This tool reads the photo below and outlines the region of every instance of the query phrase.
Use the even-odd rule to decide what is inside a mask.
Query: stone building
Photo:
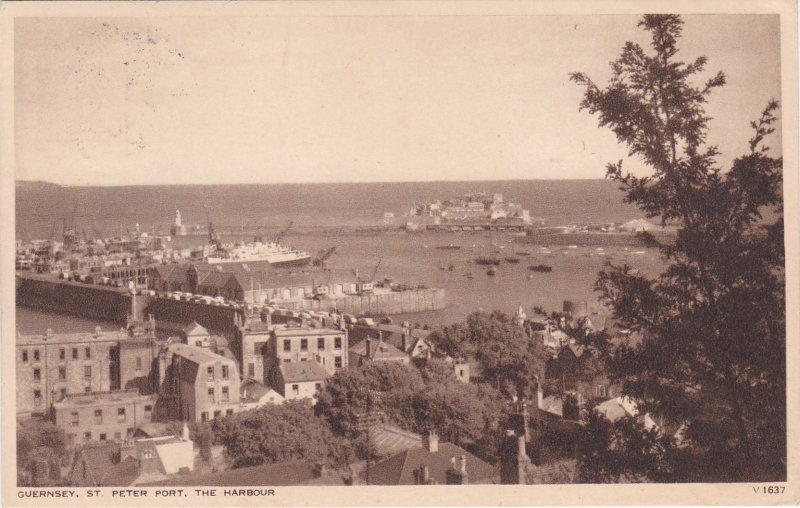
[[[152,421],[155,395],[140,395],[138,390],[123,390],[121,391],[68,395],[60,401],[53,404],[53,412],[56,425],[64,430],[68,447],[94,440],[104,441],[130,438],[138,426]]]
[[[165,346],[159,354],[159,368],[160,392],[164,403],[170,404],[170,412],[163,417],[181,419],[187,421],[206,421],[219,416],[232,414],[240,408],[240,378],[235,361],[209,351],[201,347],[179,343],[173,343]]]
[[[307,361],[282,363],[276,370],[272,383],[286,400],[309,399],[315,404],[319,393],[322,389],[325,381],[330,375],[322,365],[313,360]]]
[[[374,362],[396,362],[408,365],[410,362],[410,356],[406,353],[391,345],[381,340],[367,338],[349,349],[350,364],[356,366],[361,366],[367,363]]]
[[[98,326],[93,333],[71,333],[53,334],[50,329],[43,335],[18,335],[15,346],[17,394],[17,416],[26,417],[35,414],[47,414],[53,403],[61,400],[68,395],[95,392],[106,392],[134,387],[144,392],[148,392],[155,345],[154,325],[151,319],[146,330],[132,328],[128,331],[103,332]]]
[[[317,362],[331,375],[348,367],[348,339],[347,332],[341,329],[324,327],[315,321],[306,321],[301,323],[291,322],[272,326],[271,340],[267,345],[267,357],[265,361],[265,368],[273,370],[283,364],[294,362]]]

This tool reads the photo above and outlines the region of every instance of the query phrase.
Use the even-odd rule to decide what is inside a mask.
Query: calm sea
[[[550,225],[628,220],[642,216],[636,209],[624,203],[614,183],[600,180],[585,181],[547,181],[290,185],[81,188],[47,187],[27,184],[17,187],[17,232],[21,238],[47,238],[54,229],[59,235],[62,217],[71,215],[76,202],[75,227],[112,235],[139,222],[143,231],[158,228],[167,233],[176,209],[180,209],[186,223],[203,223],[206,206],[213,221],[236,231],[236,225],[278,227],[292,219],[299,227],[382,225],[384,212],[391,211],[398,215],[406,205],[459,196],[473,191],[502,192],[506,200],[519,203]],[[332,268],[350,270],[403,283],[446,288],[448,307],[442,311],[395,317],[434,325],[455,322],[477,309],[513,311],[520,305],[560,309],[564,299],[596,301],[593,288],[598,272],[609,259],[626,262],[649,273],[661,266],[655,252],[634,253],[636,248],[605,246],[602,251],[592,245],[550,246],[548,255],[537,246],[523,246],[510,233],[338,234],[289,234],[284,242],[312,253],[334,245],[338,248],[330,261]],[[99,323],[25,310],[17,313],[18,328],[25,332],[42,331],[48,327],[69,330],[99,324],[112,330],[119,324]],[[503,263],[495,276],[488,276],[482,268],[469,261],[480,255],[520,256],[519,264]],[[532,273],[527,266],[541,263],[553,266],[552,273]],[[202,237],[179,238],[181,244],[204,242]],[[462,246],[457,250],[435,249],[450,244]],[[517,255],[517,251],[530,251],[531,256]],[[329,276],[320,271],[320,281]]]

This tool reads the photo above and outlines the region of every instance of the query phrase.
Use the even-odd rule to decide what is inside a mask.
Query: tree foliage
[[[301,460],[336,467],[347,463],[351,454],[348,443],[335,436],[325,420],[314,415],[313,407],[306,401],[286,401],[280,405],[270,405],[260,408],[242,412],[223,418],[214,420],[212,425],[218,441],[225,447],[226,454],[232,461],[234,468],[296,460]]]
[[[675,423],[687,422],[685,441],[695,455],[694,460],[704,461],[730,481],[764,477],[775,480],[785,477],[786,446],[785,333],[785,297],[782,201],[782,159],[771,157],[764,139],[775,130],[777,102],[769,101],[760,118],[750,124],[755,131],[741,156],[725,171],[718,166],[718,148],[706,142],[709,119],[704,107],[712,91],[726,84],[722,72],[696,84],[708,61],[702,56],[687,64],[676,59],[683,22],[677,15],[645,15],[638,24],[651,34],[651,52],[632,42],[625,43],[621,56],[611,63],[612,75],[606,87],[597,86],[586,74],[572,73],[571,79],[585,88],[580,108],[598,116],[600,126],[610,128],[629,152],[653,170],[651,176],[637,177],[623,170],[622,161],[607,165],[607,177],[619,182],[628,202],[637,205],[648,215],[679,226],[673,241],[658,240],[648,233],[641,236],[669,262],[665,272],[651,279],[623,265],[609,265],[601,272],[596,286],[622,324],[645,338],[639,343],[614,347],[606,334],[591,334],[583,338],[604,352],[610,375],[622,382],[624,392],[636,400],[640,409]],[[676,478],[686,479],[677,461],[670,467]]]
[[[373,363],[337,374],[327,382],[316,406],[317,412],[328,420],[337,434],[356,440],[364,437],[358,426],[359,417],[372,413],[382,412],[393,423],[407,430],[421,434],[433,430],[437,431],[441,439],[484,452],[484,456],[494,453],[505,409],[499,393],[490,387],[464,384],[456,379],[451,365],[434,360],[418,368],[398,363]]]
[[[65,436],[63,431],[50,422],[36,419],[29,419],[18,425],[16,435],[17,445],[16,452],[17,456],[18,482],[19,486],[39,486],[56,484],[60,478],[60,463],[66,452]]]
[[[513,317],[501,312],[496,311],[491,313],[477,312],[470,314],[464,323],[459,323],[435,330],[429,338],[440,349],[452,356],[462,356],[475,358],[481,365],[485,379],[507,396],[530,397],[539,380],[544,378],[544,367],[547,356],[542,343],[531,339]]]

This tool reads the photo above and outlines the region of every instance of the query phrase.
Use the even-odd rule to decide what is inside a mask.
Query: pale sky
[[[15,25],[15,109],[17,178],[75,185],[319,182],[603,178],[605,164],[627,156],[611,133],[598,127],[596,118],[577,110],[583,89],[568,81],[568,72],[581,70],[601,84],[609,77],[608,63],[617,57],[626,39],[648,44],[647,34],[636,28],[637,16],[415,16],[108,18],[17,18]],[[708,110],[712,117],[710,141],[721,146],[723,167],[748,148],[749,121],[757,117],[770,98],[780,98],[780,49],[778,16],[686,15],[680,57],[688,62],[703,54],[710,58],[704,79],[723,69],[729,84],[713,94]],[[770,144],[779,152],[780,141],[774,136]]]

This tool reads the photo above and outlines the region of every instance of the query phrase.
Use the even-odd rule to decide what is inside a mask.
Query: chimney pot
[[[439,440],[438,435],[435,430],[430,430],[425,439],[424,445],[427,450],[432,453],[438,452],[438,442]]]

